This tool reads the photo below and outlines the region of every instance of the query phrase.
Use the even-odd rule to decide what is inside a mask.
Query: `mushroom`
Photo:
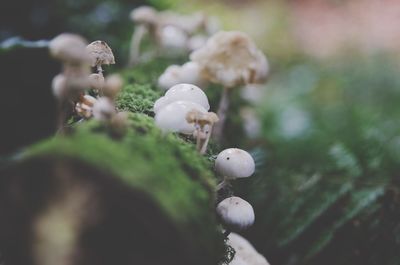
[[[153,108],[154,112],[157,113],[161,109],[172,102],[179,101],[187,101],[199,104],[207,111],[211,108],[210,107],[206,94],[198,87],[194,85],[190,84],[179,84],[172,87],[167,91],[165,95],[156,101]]]
[[[94,105],[97,101],[97,99],[89,95],[83,95],[80,97],[80,101],[76,103],[75,108],[76,113],[81,117],[85,119],[89,119],[93,115],[92,110]]]
[[[129,62],[129,66],[133,66],[135,64],[139,62],[141,40],[148,32],[155,41],[156,29],[158,22],[158,12],[154,8],[147,6],[141,6],[131,11],[130,16],[131,20],[138,26],[136,26],[132,36],[130,49]]]
[[[254,223],[255,217],[253,208],[250,203],[244,200],[239,197],[234,196],[225,199],[218,204],[216,210],[219,217],[226,229],[225,236],[229,235],[230,231],[234,231],[246,229]]]
[[[243,262],[243,264],[254,265],[269,265],[269,264],[265,257],[258,252],[248,240],[236,233],[229,233],[227,244],[231,246],[235,251],[235,255],[230,265],[235,264],[242,264],[239,262]]]
[[[83,92],[89,85],[89,81],[88,76],[90,72],[89,61],[89,57],[85,49],[87,42],[81,37],[77,35],[68,33],[63,33],[51,40],[49,46],[49,51],[52,56],[63,63],[63,72],[54,78],[52,84],[52,89],[58,100],[58,127],[60,132],[64,131],[64,126],[69,114],[72,113],[74,106],[73,102],[78,99]]]
[[[86,49],[91,59],[91,65],[92,67],[96,67],[98,74],[102,74],[103,70],[101,65],[106,65],[115,64],[115,59],[113,53],[111,49],[106,42],[98,40],[87,45]]]
[[[50,54],[55,58],[61,61],[66,64],[70,64],[74,65],[77,64],[88,63],[90,59],[86,53],[85,50],[87,43],[85,39],[78,35],[69,33],[64,33],[57,36],[50,41],[49,46]]]
[[[224,123],[226,119],[226,114],[229,107],[229,94],[233,88],[246,84],[264,82],[268,73],[268,63],[263,53],[259,50],[251,39],[244,33],[236,31],[225,32],[223,31],[211,36],[203,47],[191,53],[190,57],[192,61],[197,62],[201,67],[204,78],[211,82],[220,84],[224,87],[217,112],[220,121],[215,128],[214,132],[214,136],[217,140],[221,140]]]
[[[187,34],[180,28],[173,26],[169,25],[161,28],[157,31],[158,37],[157,35],[158,44],[163,51],[165,53],[169,56],[181,55],[187,52],[187,48],[188,38]]]
[[[196,110],[189,111],[186,116],[187,123],[194,123],[196,129],[193,135],[196,139],[196,146],[198,151],[202,154],[206,153],[208,143],[209,141],[213,126],[219,120],[217,115],[212,112],[203,113]]]
[[[175,101],[171,103],[158,110],[155,116],[155,124],[165,132],[177,132],[190,135],[196,130],[194,124],[188,123],[186,119],[187,113],[193,110],[196,110],[200,112],[206,113],[208,111],[204,107],[196,103],[187,101]]]
[[[91,88],[99,92],[103,90],[105,82],[105,80],[103,74],[99,73],[94,73],[90,75],[89,76],[89,83]]]
[[[112,101],[106,97],[100,97],[95,103],[93,106],[92,113],[93,111],[93,116],[96,120],[105,121],[109,121],[116,113],[115,107]]]
[[[158,86],[163,89],[166,90],[177,84],[184,83],[192,84],[197,86],[202,87],[206,85],[206,81],[201,75],[201,71],[200,67],[197,63],[193,62],[187,62],[181,66],[173,65],[169,66],[159,78],[158,81]]]
[[[207,41],[208,37],[206,35],[200,34],[199,34],[192,36],[188,41],[188,48],[190,51],[194,51],[204,46]]]
[[[239,178],[243,178],[250,177],[254,173],[255,169],[255,164],[254,160],[251,155],[247,152],[241,149],[235,148],[226,149],[219,153],[215,162],[215,168],[218,173],[224,177],[223,181],[217,186],[217,190],[221,189],[231,180]]]
[[[123,80],[120,75],[116,74],[112,74],[105,79],[105,85],[103,91],[104,96],[105,96],[113,100],[115,99],[122,88],[123,84]]]

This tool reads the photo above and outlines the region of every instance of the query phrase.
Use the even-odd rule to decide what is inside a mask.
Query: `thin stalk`
[[[215,125],[214,128],[213,135],[213,139],[214,139],[219,142],[221,141],[225,122],[227,116],[227,112],[229,108],[229,100],[230,88],[224,86],[217,113],[219,120]]]
[[[143,38],[147,31],[147,30],[146,26],[142,25],[138,25],[133,34],[132,35],[130,49],[130,53],[129,57],[128,66],[131,67],[138,63],[139,62],[140,52],[140,48],[141,42]]]
[[[203,144],[200,150],[200,154],[205,154],[207,150],[207,148],[212,131],[213,127],[211,124],[209,132],[207,135],[206,139]]]

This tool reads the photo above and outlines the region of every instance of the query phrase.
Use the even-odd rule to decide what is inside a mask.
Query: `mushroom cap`
[[[255,220],[255,216],[253,208],[248,202],[238,197],[233,196],[225,199],[218,204],[216,210],[218,215],[221,219],[224,225],[233,230],[239,230],[244,229],[252,225]]]
[[[92,67],[100,65],[104,65],[115,64],[115,59],[113,53],[111,49],[107,43],[103,41],[97,40],[87,45],[86,50],[89,55],[91,59],[91,65]]]
[[[176,101],[169,104],[162,108],[156,113],[155,118],[155,124],[165,132],[177,132],[185,134],[192,134],[195,130],[195,125],[187,122],[186,117],[188,112],[194,109],[204,113],[207,112],[202,106],[193,102],[183,101]]]
[[[140,7],[133,9],[130,14],[130,18],[133,22],[141,24],[153,24],[157,21],[158,15],[157,11],[153,8],[149,6],[140,6]]]
[[[216,83],[221,84],[227,87],[232,87],[257,82],[265,75],[268,70],[265,57],[248,35],[244,33],[236,31],[231,31],[227,32],[221,31],[209,38],[205,45],[201,48],[191,53],[190,57],[192,61],[196,62],[201,66],[203,74],[207,80]]]
[[[120,75],[116,74],[112,74],[106,77],[105,84],[103,91],[104,95],[112,99],[116,98],[117,95],[121,90],[123,86],[123,80]]]
[[[215,162],[215,168],[218,173],[225,177],[229,179],[243,178],[251,176],[255,170],[255,164],[254,160],[251,155],[247,152],[241,149],[234,148],[226,149],[219,153]]]
[[[105,82],[104,76],[101,74],[94,73],[90,75],[89,76],[89,83],[91,88],[97,90],[102,90],[104,86]]]
[[[77,64],[85,63],[89,63],[90,59],[85,50],[87,43],[85,39],[78,35],[69,33],[62,33],[54,38],[50,41],[49,46],[50,53],[53,57],[66,63]]]
[[[203,127],[206,125],[212,125],[217,122],[219,121],[218,115],[213,112],[211,112],[203,113],[196,110],[191,110],[193,111],[188,112],[186,116],[186,120],[190,123],[196,123]]]
[[[105,97],[100,97],[97,101],[93,106],[93,117],[98,120],[105,121],[110,119],[114,116],[116,112],[115,107],[112,101],[109,99]]]
[[[59,74],[55,76],[52,81],[52,90],[53,94],[57,99],[61,99],[65,93],[67,91],[65,91],[67,86],[66,82],[66,78],[63,74]]]
[[[179,84],[170,88],[166,93],[164,97],[162,97],[155,102],[153,109],[156,114],[160,109],[173,102],[178,101],[187,101],[199,104],[207,111],[209,110],[210,106],[206,94],[198,87],[194,85],[188,84]]]
[[[234,258],[232,262],[236,260],[236,259],[242,262],[244,262],[244,264],[255,265],[269,265],[268,261],[266,260],[264,256],[258,253],[258,252],[248,240],[238,234],[234,233],[230,233],[228,237],[228,241],[227,244],[229,244],[236,252]],[[232,264],[237,264],[235,263],[229,263]]]
[[[165,26],[172,26],[176,27],[185,32],[185,34],[191,35],[205,27],[205,23],[206,17],[202,12],[197,12],[192,14],[184,15],[180,14],[170,11],[162,11],[164,12],[160,12],[160,23]]]
[[[201,68],[197,63],[193,62],[187,62],[181,66],[173,65],[169,66],[159,78],[158,81],[158,86],[163,89],[166,90],[178,84],[185,83],[191,84],[202,87],[206,85],[206,80],[202,77],[201,72]]]
[[[177,27],[169,25],[168,26],[162,27],[158,32],[159,44],[160,42],[161,47],[165,52],[168,55],[176,55],[185,53],[187,50],[188,35],[181,29]]]

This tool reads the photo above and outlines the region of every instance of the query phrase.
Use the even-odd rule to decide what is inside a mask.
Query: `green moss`
[[[159,98],[161,93],[151,89],[150,85],[138,85],[140,84],[133,85],[129,85],[125,86],[119,95],[117,99],[117,108],[122,111],[126,111],[143,113],[150,114],[152,111],[153,106],[155,101]]]

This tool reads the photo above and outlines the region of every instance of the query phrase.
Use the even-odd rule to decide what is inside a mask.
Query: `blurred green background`
[[[236,146],[251,151],[257,162],[257,172],[254,177],[235,183],[235,193],[247,199],[255,206],[256,224],[244,234],[272,264],[322,264],[349,265],[360,264],[393,265],[400,264],[400,163],[400,88],[399,61],[400,39],[400,5],[396,0],[334,1],[311,0],[297,1],[228,0],[222,1],[167,0],[129,1],[67,0],[63,1],[33,1],[21,12],[25,15],[17,18],[7,15],[18,12],[18,0],[2,7],[0,41],[16,35],[29,39],[48,39],[63,31],[78,32],[89,40],[102,39],[108,42],[117,55],[117,68],[125,65],[130,38],[134,27],[128,18],[129,11],[140,4],[150,4],[161,10],[169,8],[185,13],[201,10],[220,19],[222,28],[243,30],[253,37],[266,54],[272,66],[269,82],[255,91],[257,100],[244,99],[237,92],[228,122],[224,146]],[[162,69],[159,64],[147,72],[154,76],[142,80],[153,82]],[[206,91],[215,107],[219,94],[212,86]],[[248,138],[242,125],[247,122],[254,122]],[[246,106],[255,109],[245,117],[241,114]],[[6,152],[16,151],[19,142],[17,138],[11,140],[17,143]],[[31,143],[48,134],[50,129],[42,135],[39,131]],[[37,117],[38,124],[48,123],[48,119]],[[43,72],[43,80],[49,77]]]

